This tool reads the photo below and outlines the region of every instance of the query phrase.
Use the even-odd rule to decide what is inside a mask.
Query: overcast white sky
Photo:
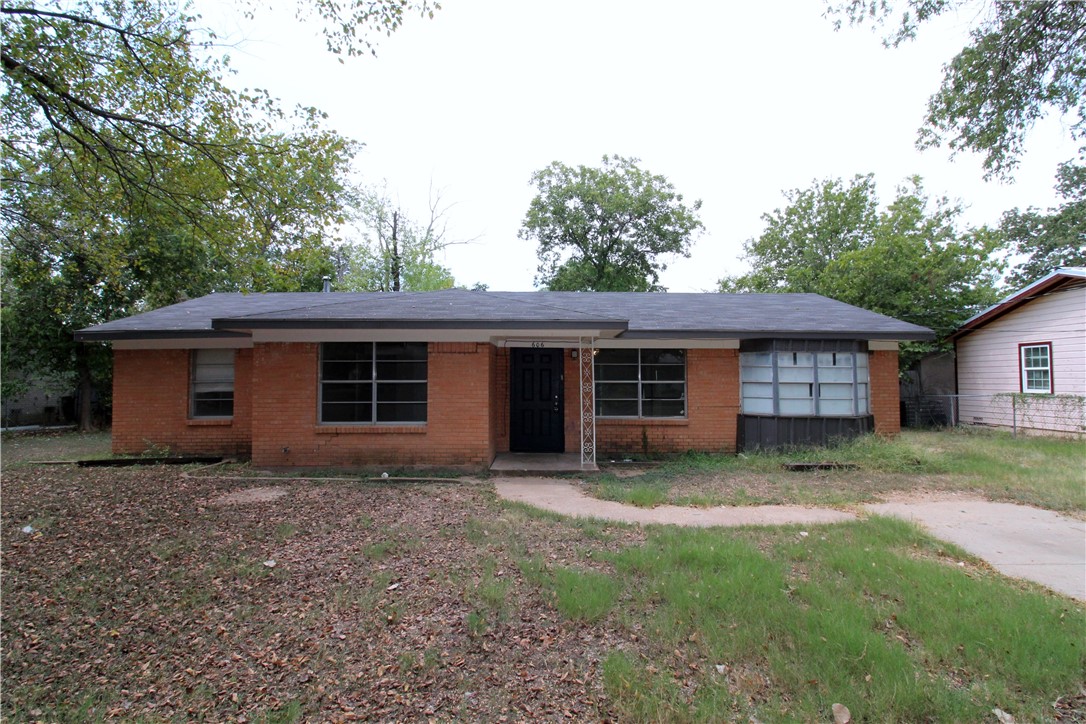
[[[605,153],[639,157],[642,168],[667,177],[688,200],[702,199],[705,230],[687,259],[674,259],[661,280],[672,291],[712,291],[721,275],[742,271],[742,243],[763,230],[761,215],[783,205],[782,190],[810,186],[813,180],[874,172],[883,202],[891,200],[895,186],[913,173],[923,176],[929,193],[963,200],[970,225],[995,224],[1006,208],[1056,205],[1052,187],[1056,164],[1075,155],[1065,123],[1049,118],[1034,130],[1014,184],[983,181],[979,158],[960,156],[952,160],[945,148],[918,152],[913,145],[928,97],[939,85],[942,67],[963,44],[973,13],[949,16],[923,28],[918,41],[890,51],[880,45],[881,34],[862,27],[834,31],[819,0],[740,3],[625,0],[445,0],[432,21],[413,17],[397,32],[379,41],[378,56],[339,61],[325,51],[318,26],[264,12],[254,21],[235,22],[208,11],[205,20],[240,44],[231,54],[238,86],[264,87],[287,104],[311,104],[329,113],[329,126],[366,144],[355,165],[362,180],[387,185],[416,218],[423,219],[431,180],[450,204],[450,237],[478,240],[449,249],[445,261],[460,284],[485,283],[493,290],[532,290],[537,261],[533,244],[516,237],[533,191],[529,175],[553,161],[593,166]]]

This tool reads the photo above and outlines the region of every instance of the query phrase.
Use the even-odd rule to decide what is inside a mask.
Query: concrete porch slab
[[[521,474],[552,473],[570,472],[574,473],[583,472],[595,472],[599,468],[594,464],[582,466],[579,453],[498,453],[490,468],[491,471],[514,475]]]

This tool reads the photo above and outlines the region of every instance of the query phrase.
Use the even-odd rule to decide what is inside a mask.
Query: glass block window
[[[370,423],[377,424],[422,423],[427,420],[427,343],[366,343],[325,343],[321,345],[320,384],[320,422],[340,424]]]
[[[1041,344],[1020,346],[1021,384],[1021,391],[1025,393],[1051,394],[1053,390],[1052,383],[1052,361],[1051,342]]]
[[[630,417],[651,418],[684,417],[686,413],[686,352],[681,349],[599,349],[595,357],[595,412],[598,417]]]
[[[231,349],[193,349],[190,382],[190,416],[194,418],[209,417],[229,417],[233,416],[235,351]]]
[[[800,416],[855,416],[869,414],[869,385],[868,354],[864,352],[779,351],[740,353],[740,379],[743,414],[753,415]]]

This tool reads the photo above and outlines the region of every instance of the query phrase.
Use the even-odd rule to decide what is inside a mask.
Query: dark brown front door
[[[512,353],[511,383],[510,446],[512,452],[564,452],[563,407],[563,382],[562,375],[563,349],[552,349],[513,348]]]

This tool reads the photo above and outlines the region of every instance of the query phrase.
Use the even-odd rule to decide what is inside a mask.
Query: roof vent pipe
[[[323,293],[331,293],[331,277],[327,276],[322,277],[323,283]]]

